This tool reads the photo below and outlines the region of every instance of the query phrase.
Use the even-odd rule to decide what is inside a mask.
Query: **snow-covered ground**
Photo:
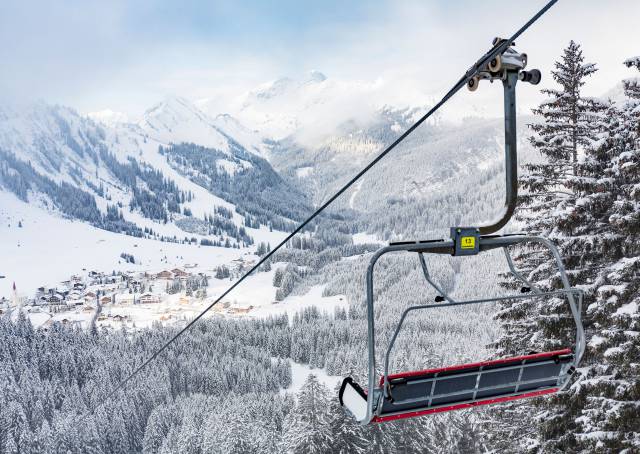
[[[372,234],[368,234],[365,232],[361,232],[353,234],[353,244],[384,244],[384,242],[380,240],[377,236]]]
[[[323,285],[313,286],[305,295],[292,295],[279,302],[275,302],[276,289],[273,285],[273,275],[278,267],[284,264],[276,264],[270,272],[258,272],[250,276],[226,297],[212,308],[206,317],[218,316],[231,317],[255,317],[262,318],[285,314],[292,320],[295,313],[305,308],[315,306],[322,311],[331,313],[338,307],[345,308],[349,305],[345,295],[322,297]],[[142,304],[104,304],[98,326],[118,328],[125,326],[131,328],[139,328],[150,327],[153,322],[170,323],[183,323],[199,314],[222,294],[235,281],[227,279],[209,279],[206,298],[202,299],[184,296],[183,294],[163,295],[160,303]],[[123,317],[121,321],[117,316]]]
[[[234,306],[243,308],[263,306],[269,306],[275,299],[275,294],[277,289],[273,286],[273,276],[276,269],[285,264],[275,264],[270,272],[258,272],[251,275],[240,285],[227,296],[223,302],[228,302]],[[235,282],[227,279],[211,279],[209,283],[208,294],[213,300],[218,297]]]
[[[155,322],[166,324],[184,323],[198,315],[208,305],[206,300],[199,300],[182,297],[176,294],[170,296],[159,303],[143,304],[123,304],[107,305],[103,307],[101,315],[97,323],[98,328],[105,327],[118,329],[124,327],[135,329],[149,328]]]
[[[69,220],[33,204],[26,204],[10,193],[0,192],[0,276],[0,295],[12,300],[12,287],[15,282],[20,300],[32,298],[38,287],[56,287],[74,275],[83,276],[93,270],[109,274],[113,271],[149,272],[154,273],[191,264],[190,273],[204,273],[210,277],[206,298],[185,297],[182,293],[171,295],[164,293],[164,281],[156,282],[152,293],[158,295],[161,303],[139,304],[118,301],[114,304],[104,304],[97,326],[141,328],[150,326],[154,321],[166,323],[180,323],[197,315],[222,294],[234,281],[229,279],[215,279],[215,269],[223,264],[234,270],[247,269],[258,259],[253,253],[255,247],[242,249],[223,248],[170,243],[132,237],[101,230],[82,222]],[[331,313],[337,307],[347,307],[347,300],[343,295],[322,297],[323,286],[313,286],[305,295],[291,295],[280,302],[275,302],[276,289],[273,285],[273,276],[276,269],[285,265],[276,262],[270,272],[256,272],[220,302],[209,315],[266,317],[286,313],[290,318],[301,309],[314,306]],[[83,307],[50,314],[46,308],[30,309],[29,317],[36,326],[44,326],[50,319],[88,327],[96,311]],[[265,241],[275,244],[283,238],[283,233],[251,229],[256,241]],[[119,256],[123,252],[134,256],[136,264],[128,263]]]
[[[43,312],[37,312],[35,313],[30,313],[29,312],[28,317],[35,328],[38,328],[44,325],[47,321],[51,319],[51,315],[47,313]],[[15,315],[17,318],[17,313]]]
[[[255,317],[262,318],[285,314],[292,320],[295,313],[305,308],[315,306],[322,311],[332,313],[337,307],[345,308],[349,305],[345,295],[322,297],[323,285],[312,286],[306,294],[289,296],[280,302],[275,302],[276,288],[271,284],[277,264],[270,272],[259,272],[249,277],[211,310],[206,316],[243,317]],[[234,281],[227,279],[211,279],[207,291],[208,297],[204,299],[186,297],[180,294],[166,295],[162,298],[160,303],[144,304],[117,304],[104,306],[98,326],[141,328],[148,327],[154,322],[170,323],[180,323],[195,317],[220,296]],[[120,321],[114,316],[121,316],[127,320]]]
[[[80,308],[68,311],[64,311],[56,313],[49,313],[46,309],[31,307],[25,308],[11,308],[8,314],[12,321],[16,321],[20,310],[23,310],[25,315],[30,321],[34,328],[43,328],[47,326],[48,322],[60,322],[65,324],[76,325],[84,329],[89,329],[91,322],[95,315],[95,308],[88,310],[84,310]]]
[[[297,363],[290,360],[292,372],[292,385],[280,392],[285,393],[298,393],[302,388],[307,378],[310,374],[314,374],[322,384],[323,384],[332,392],[337,385],[341,382],[344,377],[341,377],[328,375],[324,369],[314,369],[307,365]]]
[[[315,306],[322,311],[331,313],[337,308],[346,308],[348,304],[347,298],[343,295],[338,295],[326,297],[321,296],[325,285],[317,285],[310,288],[310,289],[305,295],[293,295],[289,296],[280,302],[262,305],[253,309],[248,315],[259,317],[266,317],[275,315],[288,314],[290,321],[294,314],[305,308]]]
[[[0,276],[0,296],[11,297],[12,286],[15,281],[19,296],[31,297],[39,286],[55,286],[72,275],[92,270],[105,272],[118,271],[150,271],[155,272],[168,268],[181,267],[186,263],[197,263],[200,268],[210,270],[222,264],[228,264],[255,248],[237,249],[178,244],[138,238],[101,230],[82,222],[69,220],[30,204],[26,204],[8,192],[0,192]],[[247,229],[257,242],[264,241],[276,244],[286,235],[281,232],[270,232],[266,229],[261,230]],[[119,255],[124,252],[135,256],[135,264],[126,263]]]
[[[313,173],[314,168],[309,166],[304,166],[306,167],[300,167],[296,169],[296,176],[299,178],[305,178],[309,176]]]
[[[146,111],[139,125],[150,137],[159,142],[167,144],[172,143],[190,142],[225,152],[229,151],[228,138],[214,125],[212,120],[188,101],[182,98],[174,96],[170,96]]]

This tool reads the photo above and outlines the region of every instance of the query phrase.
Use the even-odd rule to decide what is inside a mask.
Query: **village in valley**
[[[108,273],[85,269],[54,286],[40,286],[32,297],[22,295],[14,282],[12,297],[0,296],[0,316],[7,315],[13,318],[21,311],[26,314],[34,326],[46,329],[57,322],[67,325],[75,325],[83,329],[96,328],[118,328],[122,327],[139,328],[150,326],[153,322],[174,323],[193,317],[212,301],[211,289],[222,287],[255,264],[255,256],[247,253],[248,257],[235,258],[229,265],[222,265],[210,270],[201,269],[196,263],[186,263],[181,267],[152,271],[115,271]],[[222,302],[214,307],[213,312],[220,315],[231,316],[248,314],[254,306],[231,300]],[[266,291],[265,297],[272,299]]]

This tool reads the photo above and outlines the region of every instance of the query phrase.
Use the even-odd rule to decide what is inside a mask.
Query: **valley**
[[[242,108],[232,114],[210,112],[211,105],[170,96],[135,121],[116,115],[81,115],[69,108],[39,104],[0,115],[0,180],[0,300],[0,311],[18,327],[29,321],[38,334],[76,333],[74,342],[87,342],[96,332],[98,345],[87,350],[105,359],[91,365],[99,368],[101,393],[118,377],[107,371],[116,368],[124,373],[205,309],[301,221],[414,120],[424,107],[367,106],[367,116],[326,119],[324,134],[307,134],[310,122],[297,120],[305,115],[321,119],[331,105],[350,88],[317,76],[302,83],[275,83],[243,98]],[[364,277],[371,254],[386,242],[444,237],[451,223],[476,222],[500,206],[503,180],[501,122],[493,119],[466,119],[462,126],[438,122],[426,124],[252,275],[206,314],[196,329],[170,349],[168,361],[162,361],[129,392],[142,392],[149,380],[167,383],[161,376],[171,376],[172,397],[153,397],[162,401],[153,414],[174,406],[200,405],[223,389],[234,391],[223,399],[233,419],[252,394],[261,402],[270,401],[268,413],[258,408],[249,418],[256,421],[289,404],[292,392],[301,396],[315,379],[324,387],[334,387],[345,375],[361,376],[365,371]],[[408,318],[390,366],[398,370],[487,358],[500,333],[492,307],[462,308]],[[415,256],[393,256],[382,259],[377,275],[376,314],[379,345],[387,345],[401,311],[436,297],[425,285]],[[500,254],[486,254],[481,262],[441,256],[429,264],[435,278],[458,299],[503,294],[499,274],[505,265]],[[454,426],[463,422],[459,415],[447,416],[450,437],[459,437]],[[122,358],[109,349],[114,342],[131,353]],[[533,158],[527,142],[521,142],[523,160]],[[203,393],[200,398],[186,396],[194,390]],[[265,441],[275,429],[264,428]]]

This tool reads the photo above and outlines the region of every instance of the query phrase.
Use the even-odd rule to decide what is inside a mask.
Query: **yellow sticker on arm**
[[[461,244],[461,248],[464,249],[474,249],[475,247],[475,237],[473,236],[465,236],[467,237],[462,237],[460,238]]]

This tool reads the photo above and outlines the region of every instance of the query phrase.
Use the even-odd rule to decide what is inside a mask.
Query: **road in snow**
[[[354,205],[355,199],[357,195],[360,191],[362,187],[364,180],[360,180],[354,190],[350,197],[349,202],[349,207],[354,210]]]

